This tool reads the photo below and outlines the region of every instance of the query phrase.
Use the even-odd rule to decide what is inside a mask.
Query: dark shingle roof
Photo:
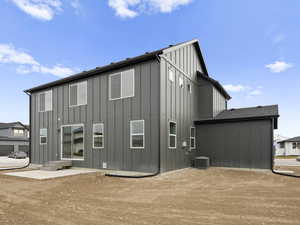
[[[229,99],[230,101],[231,97],[223,87],[217,80],[215,80],[207,75],[203,74],[202,73],[198,71],[198,76],[212,84],[228,101]]]
[[[298,137],[295,137],[281,141],[278,143],[287,142],[300,142],[300,136],[296,136]]]
[[[275,118],[279,117],[278,109],[278,105],[270,105],[268,106],[261,106],[245,108],[241,108],[225,110],[221,112],[216,116],[214,118],[208,119],[204,119],[196,121],[196,123],[217,122],[222,121],[243,120],[251,119],[266,118]]]
[[[198,40],[194,39],[194,40],[184,42],[176,44],[177,45],[170,45],[167,47],[155,51],[149,52],[145,52],[147,53],[131,58],[127,58],[124,60],[112,63],[101,67],[97,67],[94,69],[88,71],[84,71],[80,73],[61,79],[48,83],[29,89],[28,89],[23,92],[30,93],[53,87],[62,84],[90,77],[100,73],[107,72],[112,70],[117,69],[134,64],[148,60],[153,59],[155,59],[166,50],[172,48],[182,45],[189,44],[195,44],[195,46],[199,54],[200,62],[203,68],[205,74],[207,74],[207,70],[203,59],[198,41]]]
[[[0,136],[0,141],[20,141],[29,142],[29,138],[27,137],[12,137]]]
[[[16,121],[18,122],[3,123],[0,123],[0,129],[8,128],[19,127],[23,127],[27,129],[28,129],[28,126],[25,125],[20,122]]]
[[[218,114],[215,118],[216,119],[224,119],[243,118],[263,117],[269,117],[278,116],[278,105],[271,105],[269,106],[259,106],[255,107],[243,108],[232,109],[226,110]]]

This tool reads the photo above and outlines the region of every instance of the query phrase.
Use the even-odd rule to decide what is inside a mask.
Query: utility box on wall
[[[197,168],[202,169],[206,169],[208,168],[210,164],[209,163],[209,158],[207,157],[202,156],[200,157],[196,157],[194,160],[194,167]]]

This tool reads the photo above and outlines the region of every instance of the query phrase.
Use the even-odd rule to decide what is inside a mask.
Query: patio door
[[[61,128],[61,159],[64,160],[84,160],[84,125],[82,124],[78,124],[74,125],[63,125]]]

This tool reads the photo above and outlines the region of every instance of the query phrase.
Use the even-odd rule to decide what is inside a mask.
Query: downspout
[[[128,178],[133,178],[137,179],[140,178],[144,178],[153,177],[159,175],[161,172],[161,166],[160,147],[158,149],[158,162],[157,171],[155,173],[146,175],[136,176],[121,175],[113,174],[105,174],[105,176],[111,177]],[[156,59],[157,59],[159,63],[160,61],[160,59],[158,55],[156,55]],[[159,139],[158,142],[160,146],[160,135],[158,135],[159,137]],[[159,113],[160,111],[160,107],[159,108]],[[159,119],[160,121],[160,116]],[[160,106],[160,104],[158,105]]]
[[[296,175],[284,173],[278,172],[274,170],[274,166],[275,154],[273,143],[274,137],[274,117],[271,121],[271,135],[272,133],[271,142],[271,169],[272,173],[277,174],[275,175],[279,175],[291,177],[300,178],[300,175]]]
[[[0,169],[0,171],[11,170],[22,169],[26,168],[30,165],[31,161],[31,135],[32,131],[31,126],[31,95],[29,93],[25,92],[29,97],[29,150],[28,154],[29,160],[27,164],[27,165],[20,167],[10,168]]]

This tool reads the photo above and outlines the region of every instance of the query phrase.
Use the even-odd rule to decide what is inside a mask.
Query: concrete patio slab
[[[56,178],[70,176],[82,174],[92,173],[99,172],[101,171],[95,169],[79,168],[71,168],[73,169],[69,169],[54,171],[50,171],[36,170],[17,172],[5,173],[5,175],[20,177],[27,178],[35,179],[39,180],[43,180]]]

